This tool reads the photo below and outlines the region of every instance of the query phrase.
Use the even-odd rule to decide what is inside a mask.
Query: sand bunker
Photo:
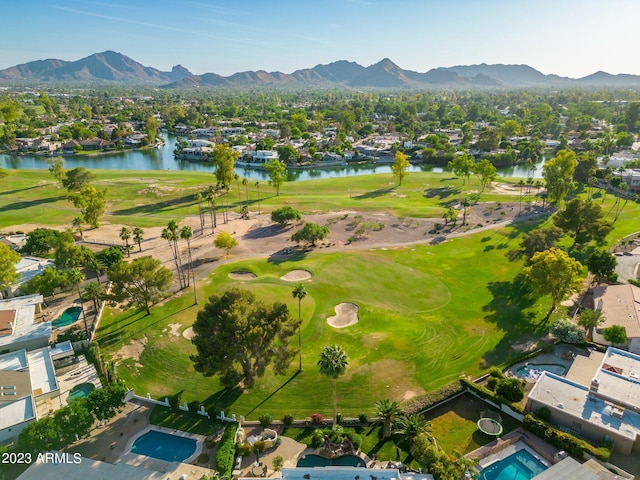
[[[249,280],[257,278],[257,275],[251,272],[245,271],[235,271],[228,274],[229,278],[236,280]]]
[[[310,279],[312,275],[309,271],[303,270],[294,270],[290,272],[279,278],[282,280],[291,282],[295,282],[302,281]]]
[[[169,324],[170,330],[169,334],[173,336],[179,336],[179,330],[182,326],[182,325],[178,323],[173,323],[175,324]]]
[[[184,330],[182,334],[185,339],[190,340],[194,337],[195,334],[192,327],[188,327],[188,328]]]
[[[344,328],[356,324],[358,321],[358,312],[359,308],[356,304],[350,303],[341,303],[335,306],[336,315],[327,318],[327,323],[334,328]]]

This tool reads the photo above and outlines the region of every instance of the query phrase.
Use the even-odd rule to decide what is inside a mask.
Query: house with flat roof
[[[47,346],[51,337],[52,327],[51,322],[35,322],[35,312],[40,312],[43,299],[42,295],[32,295],[0,300],[0,353],[14,351],[23,349],[28,351]]]
[[[594,308],[602,313],[604,319],[603,323],[599,324],[593,335],[593,339],[596,343],[609,344],[602,335],[604,329],[613,325],[618,325],[624,327],[628,341],[625,345],[632,353],[640,354],[640,288],[630,284],[622,285],[606,285],[595,287],[593,293]]]
[[[24,349],[0,355],[0,444],[14,441],[20,433],[28,424],[37,419],[37,404],[45,402],[59,394],[59,385],[56,377],[50,348],[46,347],[28,352]]]
[[[47,267],[55,268],[55,263],[53,260],[34,257],[23,257],[15,264],[16,272],[19,276],[18,281],[11,285],[7,286],[0,291],[0,299],[5,298],[12,298],[19,295],[20,287],[36,276],[42,274]]]
[[[589,385],[583,385],[574,381],[547,372],[543,373],[529,394],[527,404],[527,409],[534,412],[544,406],[552,413],[549,421],[596,444],[606,440],[612,440],[616,450],[628,455],[632,453],[640,453],[640,355],[609,347]]]

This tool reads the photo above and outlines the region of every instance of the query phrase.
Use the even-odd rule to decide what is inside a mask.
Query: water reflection
[[[201,171],[212,172],[213,168],[210,163],[202,162],[193,162],[174,160],[173,155],[177,137],[172,135],[164,135],[168,142],[163,148],[120,152],[102,155],[74,157],[64,157],[66,168],[75,168],[81,166],[91,169],[141,170],[162,170]],[[391,165],[374,165],[358,164],[344,167],[328,167],[319,169],[299,170],[288,170],[288,181],[357,176],[376,173],[391,173]],[[0,167],[10,169],[44,169],[49,167],[44,156],[18,156],[0,155]],[[499,176],[527,178],[528,168],[525,164],[512,167],[499,169]],[[240,167],[235,169],[239,176],[255,180],[269,180],[265,171]],[[410,165],[408,172],[442,172],[447,170],[441,167],[430,165]],[[542,161],[535,165],[534,178],[542,178]]]

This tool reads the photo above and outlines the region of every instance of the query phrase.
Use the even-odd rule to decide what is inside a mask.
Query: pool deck
[[[518,377],[517,370],[522,367],[527,365],[544,364],[549,364],[562,365],[566,368],[564,375],[570,370],[575,361],[581,357],[589,358],[590,351],[570,345],[564,344],[559,344],[555,346],[555,351],[551,353],[542,353],[525,361],[512,365],[505,371],[505,375],[514,377]],[[536,381],[532,379],[524,379],[531,383]]]

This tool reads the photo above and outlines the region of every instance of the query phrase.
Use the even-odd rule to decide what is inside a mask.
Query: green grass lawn
[[[331,382],[319,374],[316,365],[318,355],[324,346],[334,343],[341,345],[349,355],[350,365],[347,374],[338,381],[339,411],[346,416],[372,412],[374,402],[382,398],[403,399],[406,394],[416,394],[435,389],[463,374],[478,375],[491,365],[506,361],[512,354],[511,345],[525,337],[534,337],[546,333],[546,325],[540,323],[550,302],[531,298],[514,279],[523,265],[506,261],[505,253],[519,242],[516,227],[509,227],[476,235],[458,238],[436,245],[347,253],[317,253],[276,263],[264,259],[248,260],[220,266],[200,286],[202,298],[233,285],[249,289],[266,301],[286,301],[293,314],[297,315],[297,302],[290,296],[294,284],[280,280],[281,276],[294,269],[306,269],[314,275],[305,285],[309,294],[302,302],[303,373],[297,374],[293,368],[287,376],[264,375],[249,392],[221,388],[217,378],[207,378],[195,372],[189,355],[196,353],[191,343],[182,337],[169,334],[169,324],[180,323],[182,331],[193,323],[199,307],[193,306],[188,292],[153,309],[149,317],[141,313],[106,311],[98,335],[102,351],[109,357],[133,339],[146,338],[148,343],[140,358],[124,360],[117,371],[138,394],[162,397],[180,392],[184,401],[198,400],[214,411],[224,410],[255,419],[264,412],[277,419],[289,412],[300,420],[316,410],[329,417],[331,406]],[[327,316],[332,315],[334,306],[343,301],[359,304],[360,323],[344,329],[334,329],[326,324]],[[234,270],[253,271],[259,277],[249,281],[231,280],[227,275]]]

